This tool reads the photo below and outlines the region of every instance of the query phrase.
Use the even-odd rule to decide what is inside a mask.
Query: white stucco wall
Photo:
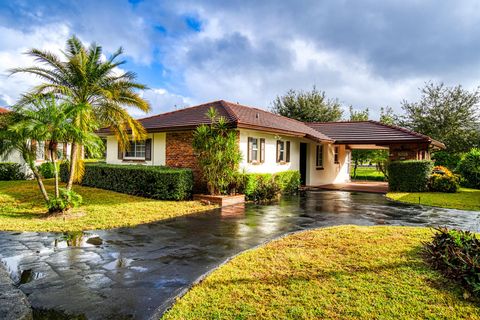
[[[345,145],[339,145],[339,155],[338,157],[339,163],[334,163],[334,144],[324,144],[323,155],[323,170],[316,168],[316,148],[317,144],[313,143],[310,143],[308,148],[307,175],[307,185],[313,185],[311,186],[336,183],[344,183],[350,181],[349,168],[350,151],[346,149]]]
[[[274,173],[289,170],[299,170],[299,148],[301,139],[294,137],[268,133],[260,131],[240,129],[240,150],[242,154],[242,160],[240,164],[240,170],[250,173]],[[253,164],[248,162],[248,137],[256,138],[260,139],[265,138],[265,159],[264,163]],[[290,162],[282,164],[276,162],[276,150],[277,140],[290,141]]]
[[[151,148],[152,157],[151,161],[141,162],[147,165],[165,165],[166,153],[166,133],[150,133],[147,138],[152,139],[152,150]],[[140,164],[142,163],[119,159],[118,158],[118,142],[114,136],[108,136],[106,146],[107,149],[106,154],[106,162],[110,164]]]

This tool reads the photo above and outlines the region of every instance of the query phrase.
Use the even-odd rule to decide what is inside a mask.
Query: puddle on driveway
[[[39,318],[47,318],[51,315],[68,318],[75,314],[80,319],[147,319],[157,311],[162,312],[171,305],[176,295],[187,288],[198,278],[231,256],[288,232],[319,227],[348,224],[365,225],[387,225],[428,226],[445,225],[480,232],[480,212],[472,212],[404,205],[390,202],[381,195],[373,194],[325,191],[321,192],[309,192],[302,196],[282,199],[278,204],[261,206],[249,204],[244,207],[228,208],[135,227],[62,234],[54,233],[36,233],[0,232],[0,260],[7,268],[20,289],[26,293]]]

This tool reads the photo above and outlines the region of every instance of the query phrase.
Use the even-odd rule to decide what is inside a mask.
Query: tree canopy
[[[276,97],[272,104],[272,112],[284,116],[306,122],[326,122],[339,121],[343,115],[343,111],[339,102],[337,99],[328,99],[324,91],[320,91],[313,87],[312,91],[301,91],[289,90],[285,95]]]
[[[400,117],[400,125],[429,136],[435,139],[442,141],[447,146],[447,152],[452,153],[466,152],[472,148],[480,146],[480,116],[479,109],[480,95],[479,90],[469,91],[458,85],[453,87],[449,87],[443,84],[428,83],[421,90],[421,97],[419,101],[415,102],[402,101],[402,107],[405,114]]]

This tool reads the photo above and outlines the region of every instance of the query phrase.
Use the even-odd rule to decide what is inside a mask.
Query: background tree
[[[402,101],[402,105],[405,115],[400,118],[400,125],[404,126],[415,131],[420,132],[445,143],[447,149],[439,154],[442,154],[443,161],[450,161],[455,162],[460,159],[460,154],[480,145],[480,115],[479,110],[480,94],[478,90],[473,91],[469,91],[460,86],[448,87],[442,83],[438,84],[428,83],[421,90],[421,97],[419,101],[415,102]],[[446,158],[455,158],[450,160]]]
[[[28,73],[39,77],[45,82],[33,88],[16,104],[20,107],[27,105],[33,101],[37,95],[53,94],[60,100],[73,106],[76,110],[72,123],[85,133],[91,132],[92,128],[102,126],[110,127],[119,142],[121,148],[126,149],[129,143],[130,137],[134,140],[141,140],[145,138],[145,132],[140,123],[131,117],[127,111],[126,107],[133,107],[146,112],[150,110],[149,103],[138,94],[138,90],[145,90],[146,86],[137,82],[135,73],[121,71],[118,67],[126,62],[118,59],[123,51],[119,49],[107,59],[102,58],[102,47],[94,44],[88,48],[83,45],[77,37],[73,36],[67,40],[66,50],[62,52],[63,58],[47,51],[32,49],[26,53],[34,58],[38,65],[30,67],[13,69],[10,73]],[[70,190],[75,179],[78,175],[76,168],[84,162],[80,162],[82,146],[79,141],[74,140],[72,143],[70,165],[70,177],[66,188]],[[77,171],[82,172],[82,167]]]
[[[212,124],[198,126],[194,133],[193,140],[193,148],[198,156],[198,161],[202,171],[203,178],[205,179],[209,193],[213,195],[228,194],[232,185],[236,182],[239,164],[241,159],[241,154],[237,142],[237,133],[227,125],[225,118],[217,116],[216,109],[210,108],[207,114]]]
[[[355,179],[357,175],[357,170],[358,166],[366,162],[371,160],[373,156],[374,150],[358,149],[353,149],[351,153],[352,160],[354,165],[353,170],[353,179]],[[352,106],[349,107],[350,117],[349,121],[369,121],[369,108],[362,110],[355,111]]]
[[[315,87],[310,91],[301,91],[289,90],[285,95],[276,97],[272,104],[272,112],[284,116],[306,122],[326,122],[337,121],[341,119],[343,115],[343,111],[339,102],[337,99],[327,99],[325,93],[320,91],[319,92]]]
[[[381,107],[380,110],[380,117],[379,121],[384,124],[390,125],[394,125],[397,121],[398,116],[396,116],[392,108],[387,106],[388,107]]]

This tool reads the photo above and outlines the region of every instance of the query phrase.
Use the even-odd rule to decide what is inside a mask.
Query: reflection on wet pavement
[[[83,315],[90,319],[145,319],[168,308],[176,295],[188,288],[195,280],[231,256],[288,232],[311,228],[346,224],[427,226],[446,225],[480,232],[480,212],[472,212],[404,205],[388,201],[382,195],[329,191],[319,192],[309,192],[302,196],[283,199],[277,204],[262,206],[251,204],[218,210],[135,227],[63,234],[53,233],[36,233],[0,232],[0,259],[6,266],[14,280],[27,295],[38,315],[50,313]]]

